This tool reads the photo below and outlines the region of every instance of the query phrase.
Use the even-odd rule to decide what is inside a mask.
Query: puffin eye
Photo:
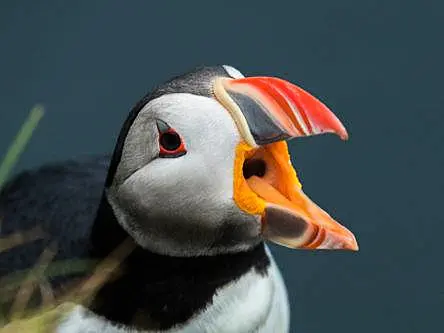
[[[162,133],[160,137],[160,144],[165,150],[169,151],[173,151],[177,150],[180,146],[181,145],[181,141],[180,137],[177,133],[173,132],[170,132],[166,133]]]
[[[182,156],[186,154],[186,150],[182,139],[178,133],[164,122],[160,120],[157,120],[157,125],[159,133],[159,145],[160,149],[159,153],[159,157],[167,158],[176,157]]]

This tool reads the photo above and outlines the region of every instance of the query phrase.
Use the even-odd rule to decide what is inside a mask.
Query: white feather
[[[244,78],[244,76],[240,71],[233,67],[228,65],[223,65],[223,66],[226,71],[231,77],[235,79]]]

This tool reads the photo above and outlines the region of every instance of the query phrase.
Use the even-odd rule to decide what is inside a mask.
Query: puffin
[[[53,248],[55,261],[89,258],[100,261],[108,257],[119,245],[128,240],[135,246],[119,264],[119,273],[102,284],[88,305],[78,305],[56,326],[57,333],[216,332],[290,332],[290,309],[284,280],[267,244],[272,242],[289,248],[311,250],[359,250],[354,234],[317,205],[305,194],[290,157],[287,140],[330,132],[345,140],[349,137],[344,125],[328,107],[304,89],[281,78],[264,76],[245,76],[231,65],[200,66],[155,87],[131,109],[120,131],[112,154],[86,157],[48,164],[36,169],[21,172],[7,183],[0,192],[1,238],[20,231],[38,228],[44,236],[0,253],[0,276],[33,267],[47,246]],[[61,289],[71,281],[68,274],[64,277],[47,278]]]

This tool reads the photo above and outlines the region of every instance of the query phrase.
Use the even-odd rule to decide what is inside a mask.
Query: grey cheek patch
[[[116,170],[113,181],[114,185],[122,183],[135,172],[143,167],[157,157],[158,153],[158,133],[154,120],[149,118],[149,114],[142,112],[134,122],[127,135],[124,146],[121,153],[121,158]]]

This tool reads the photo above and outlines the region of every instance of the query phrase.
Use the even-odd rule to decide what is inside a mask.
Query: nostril
[[[253,176],[263,177],[265,175],[266,171],[266,164],[264,160],[260,159],[252,159],[250,160],[246,160],[243,165],[243,174],[245,179],[247,179]]]

